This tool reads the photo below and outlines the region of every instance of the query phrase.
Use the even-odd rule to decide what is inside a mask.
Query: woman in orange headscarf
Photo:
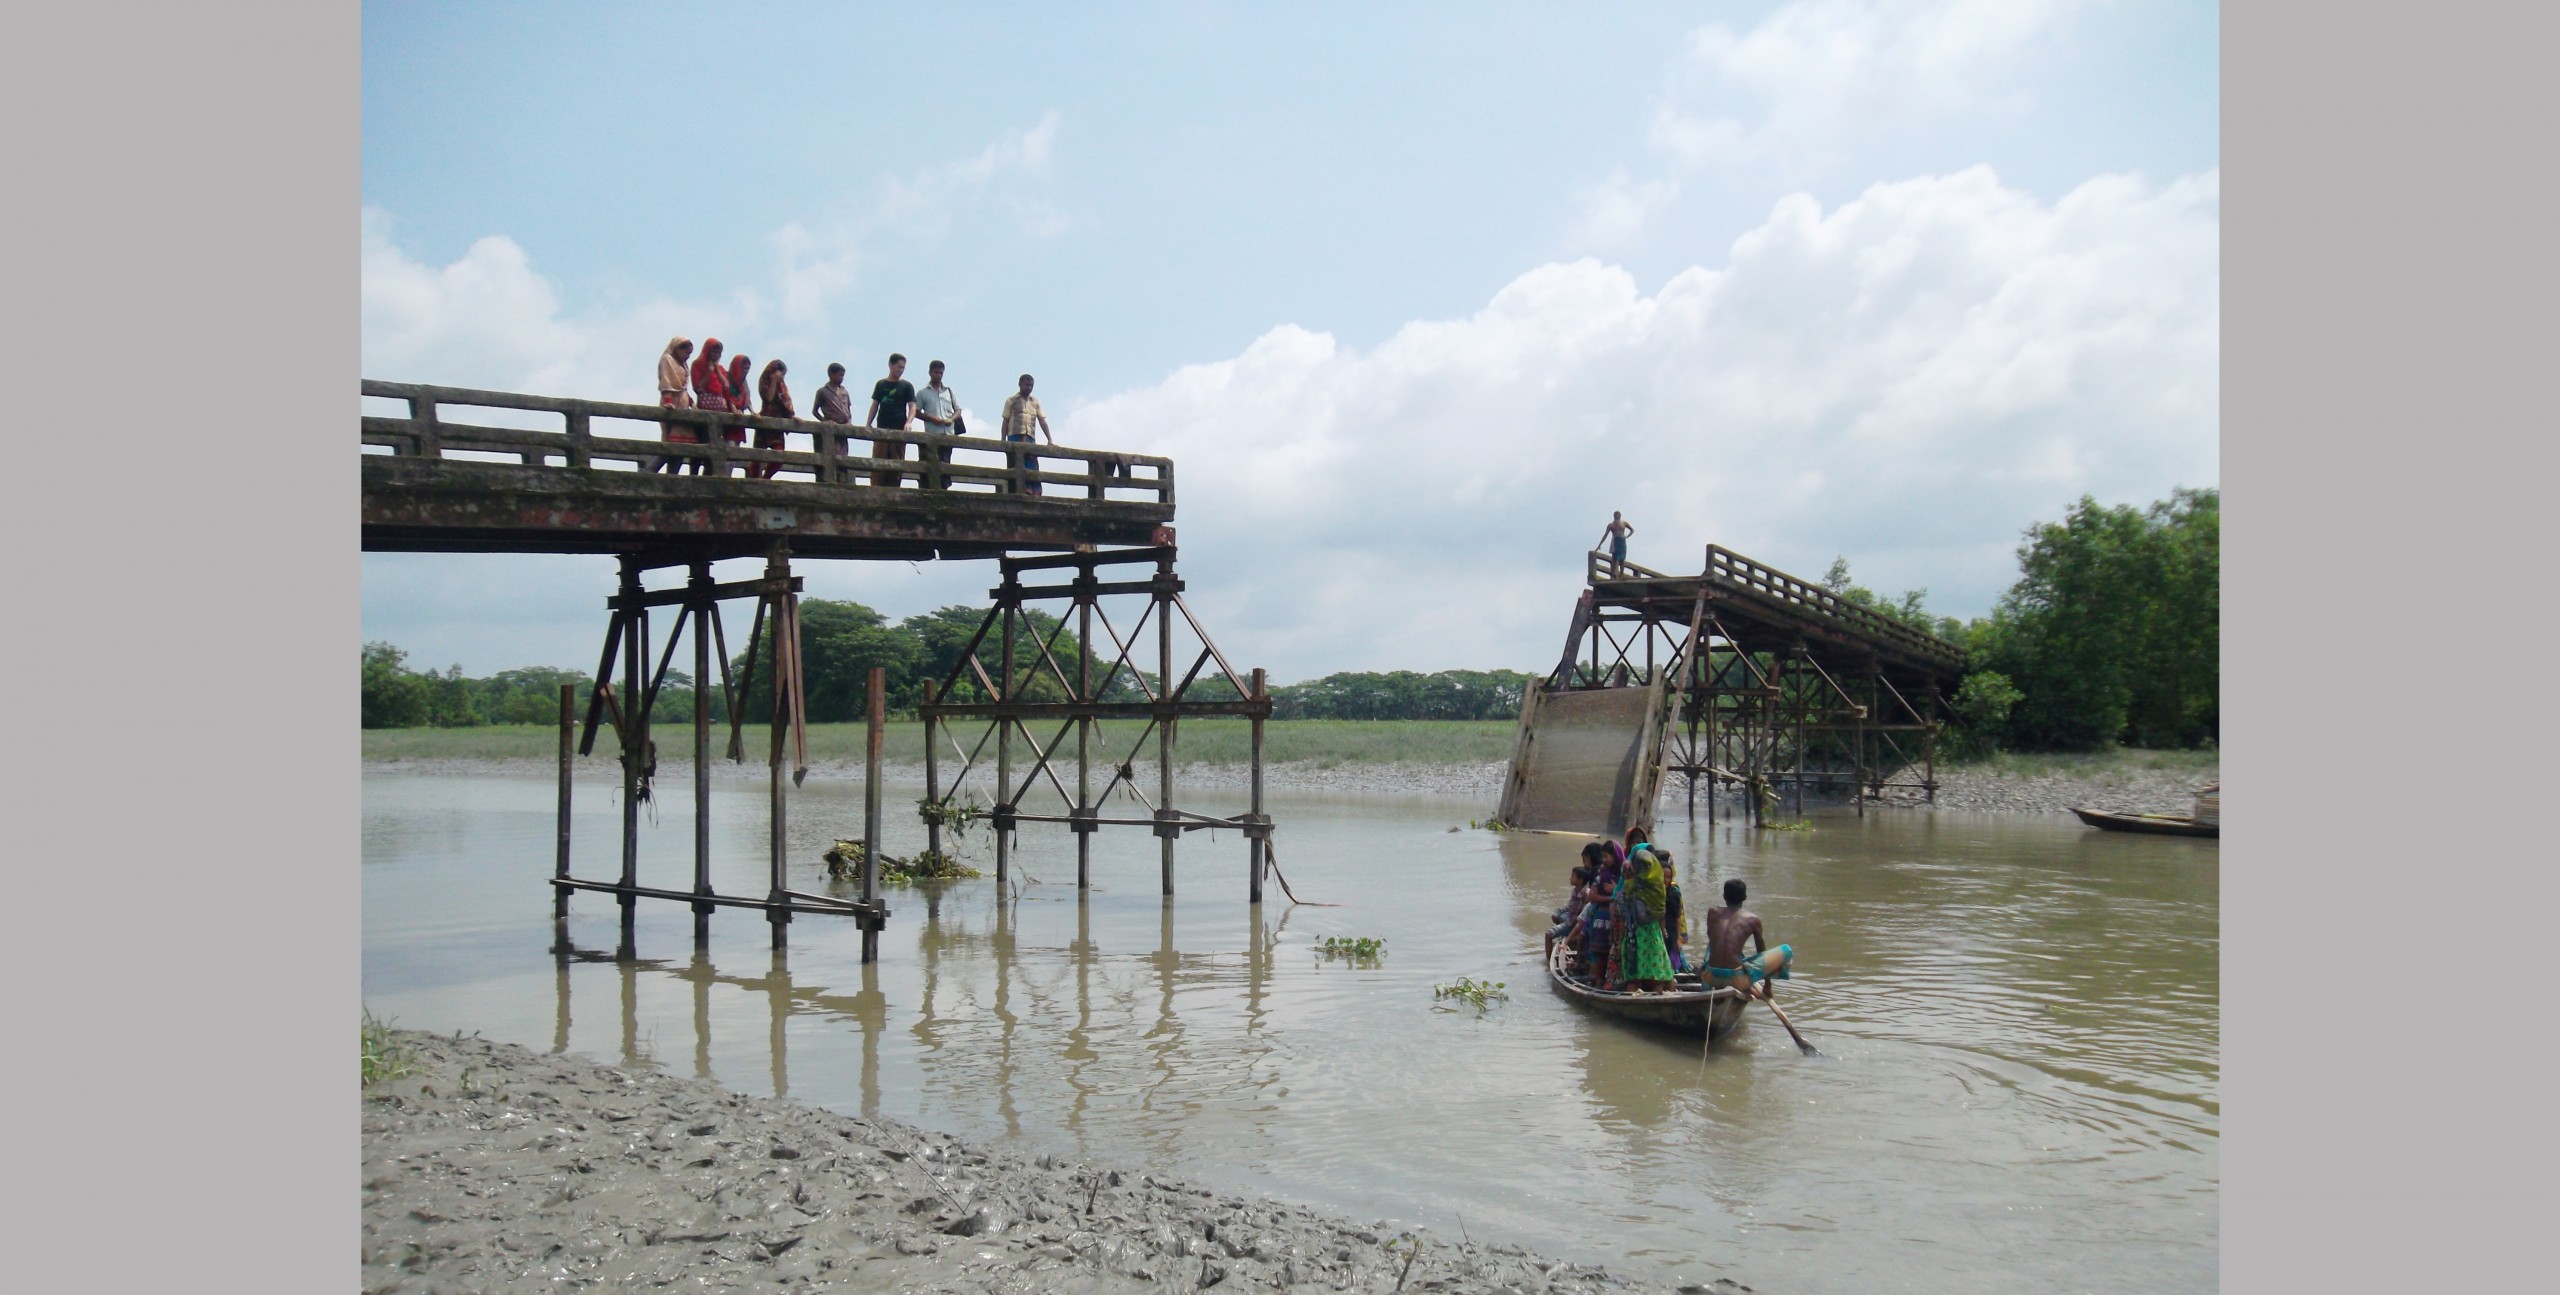
[[[687,390],[688,378],[687,361],[694,351],[691,339],[679,336],[671,339],[659,358],[657,369],[657,385],[662,407],[685,409],[694,407]],[[685,424],[669,421],[662,423],[662,441],[670,443],[698,443],[697,429]],[[686,462],[669,456],[649,464],[649,471],[667,470],[680,473]]]

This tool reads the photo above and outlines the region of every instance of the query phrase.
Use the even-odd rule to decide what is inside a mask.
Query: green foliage
[[[1383,956],[1386,942],[1383,938],[1328,936],[1315,945],[1315,952],[1321,957],[1337,958],[1356,963],[1374,963]]]
[[[390,1022],[376,1017],[366,1008],[362,1017],[361,1085],[368,1087],[378,1082],[400,1078],[411,1072],[415,1061],[414,1051],[394,1033]]]
[[[927,849],[905,858],[884,854],[880,858],[881,879],[884,883],[905,885],[916,882],[973,879],[984,876],[981,871],[961,863],[948,853]],[[866,856],[865,846],[858,840],[838,839],[824,855],[828,875],[832,880],[851,881],[860,879]]]
[[[2085,495],[2061,523],[2030,527],[2019,551],[2021,576],[1989,620],[1975,624],[1969,645],[1976,670],[1999,673],[2021,694],[2002,727],[2006,744],[2025,750],[2086,751],[2122,744],[2146,747],[2192,747],[2217,739],[2219,714],[2218,491],[2182,489],[2147,509],[2105,507]]]
[[[361,719],[364,728],[467,727],[494,724],[557,724],[558,687],[564,682],[579,686],[580,705],[584,705],[586,677],[578,673],[538,667],[504,671],[488,679],[466,679],[456,665],[443,672],[408,670],[406,653],[389,643],[376,642],[363,645]],[[670,672],[670,688],[682,678]],[[685,693],[683,704],[690,708],[690,692]],[[662,692],[660,706],[668,703]]]
[[[1271,688],[1274,719],[1409,720],[1498,720],[1518,717],[1526,687],[1536,676],[1509,670],[1480,671],[1456,670],[1425,674],[1409,671],[1379,673],[1341,672],[1306,683]]]
[[[1999,748],[2011,710],[2023,695],[2004,674],[1987,669],[1970,672],[1948,704],[1955,721],[1949,732],[1950,755],[1962,757],[1986,754]]]
[[[1822,584],[1831,593],[1862,608],[1954,641],[1960,641],[1963,627],[1951,617],[1934,617],[1925,610],[1926,588],[1907,590],[1897,599],[1887,599],[1853,582],[1846,557],[1836,557],[1826,572]]]
[[[1762,830],[1809,833],[1815,830],[1813,824],[1808,820],[1780,821],[1765,820],[1761,825]]]
[[[920,819],[929,826],[939,826],[949,829],[957,836],[965,836],[969,827],[987,816],[989,808],[985,801],[973,793],[964,799],[935,801],[929,798],[918,798],[917,805]]]
[[[1497,1001],[1507,1001],[1506,982],[1484,982],[1462,977],[1457,981],[1433,986],[1436,1000],[1458,999],[1483,1011]]]

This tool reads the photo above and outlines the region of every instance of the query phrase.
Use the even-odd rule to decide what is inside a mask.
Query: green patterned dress
[[[1667,904],[1667,887],[1661,862],[1650,850],[1640,848],[1631,858],[1625,880],[1625,894],[1643,905],[1650,920],[1624,925],[1620,977],[1626,981],[1671,981],[1674,976],[1663,934],[1662,922]]]

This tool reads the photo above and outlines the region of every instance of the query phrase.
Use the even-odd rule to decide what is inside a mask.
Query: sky
[[[1289,683],[1341,670],[1543,668],[1561,646],[1587,551],[1614,509],[1633,522],[1632,561],[1692,571],[1711,542],[1810,578],[1845,556],[1858,583],[1964,618],[1987,613],[2014,578],[2020,532],[2084,496],[2137,505],[2219,482],[2219,14],[2216,5],[2058,0],[1922,3],[1293,6],[1284,11],[1197,2],[1086,13],[1019,7],[367,4],[363,7],[361,353],[370,378],[653,403],[655,355],[676,333],[789,362],[804,402],[830,360],[866,381],[893,350],[949,363],[951,387],[989,424],[1015,373],[1032,372],[1061,443],[1173,456],[1186,597],[1231,659]],[[414,666],[592,668],[614,575],[609,557],[366,554],[361,634],[406,648]],[[894,617],[986,598],[992,562],[805,562],[807,596],[857,599]]]

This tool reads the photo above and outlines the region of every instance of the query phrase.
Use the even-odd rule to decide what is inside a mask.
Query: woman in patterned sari
[[[1663,865],[1651,849],[1640,846],[1629,856],[1624,875],[1624,903],[1620,915],[1621,960],[1620,975],[1629,989],[1636,993],[1667,992],[1673,988],[1673,972],[1664,941],[1662,924],[1668,899]]]

